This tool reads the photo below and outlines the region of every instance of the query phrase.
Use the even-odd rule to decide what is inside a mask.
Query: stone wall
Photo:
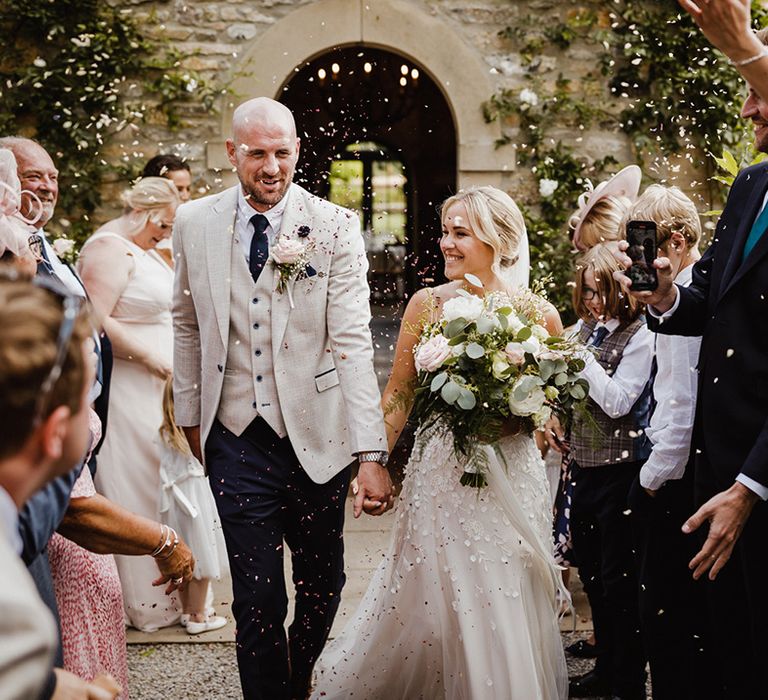
[[[534,180],[515,166],[514,124],[507,124],[514,142],[499,149],[493,145],[501,133],[499,124],[484,124],[480,104],[499,88],[519,89],[526,85],[523,62],[510,40],[499,37],[499,30],[520,24],[526,16],[540,18],[542,26],[564,16],[574,5],[556,0],[335,0],[174,0],[164,1],[112,0],[138,18],[150,34],[194,55],[184,58],[184,66],[200,73],[204,79],[230,86],[234,93],[221,97],[217,112],[209,112],[191,102],[179,107],[185,125],[174,133],[159,123],[150,123],[137,130],[127,129],[112,142],[110,156],[129,162],[143,161],[160,151],[176,150],[190,160],[199,190],[217,189],[232,181],[222,147],[233,105],[258,93],[276,97],[293,68],[338,42],[362,40],[418,60],[445,91],[459,126],[459,184],[488,182],[530,195]],[[560,73],[571,79],[576,94],[581,90],[584,74],[595,69],[595,56],[589,47],[576,43],[567,50],[544,46],[538,72],[544,84],[552,85]],[[554,125],[552,135],[578,147],[579,151],[594,158],[612,152],[621,163],[634,160],[627,139],[621,134],[594,129],[577,132]],[[107,199],[113,202],[120,183],[111,184]],[[604,7],[605,3],[588,0],[579,4]],[[131,98],[148,100],[134,89]]]

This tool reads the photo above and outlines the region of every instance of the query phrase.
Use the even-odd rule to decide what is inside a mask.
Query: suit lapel
[[[208,210],[204,230],[206,259],[212,300],[215,314],[223,345],[226,349],[228,343],[231,285],[231,260],[234,236],[234,229],[237,207],[237,186],[223,193],[220,199]]]
[[[768,251],[768,236],[763,235],[744,263],[741,262],[745,243],[754,222],[759,214],[768,184],[768,166],[755,174],[756,181],[752,186],[751,192],[743,209],[744,214],[740,220],[738,230],[731,247],[730,254],[723,276],[723,283],[721,287],[720,298]]]
[[[289,289],[292,295],[295,279],[290,279],[287,283],[287,289],[282,293],[278,292],[279,270],[271,264],[273,277],[272,294],[272,347],[273,357],[276,357],[281,346],[291,311],[289,296]],[[289,197],[282,217],[281,226],[278,238],[285,238],[289,239],[297,237],[296,231],[306,216],[305,212],[306,208],[300,205],[303,198],[303,193],[297,185],[292,184],[287,195]]]

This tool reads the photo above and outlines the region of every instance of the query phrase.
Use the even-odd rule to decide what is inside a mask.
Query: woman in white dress
[[[114,358],[110,389],[108,423],[105,439],[98,456],[95,483],[99,492],[128,510],[156,521],[160,519],[158,505],[160,453],[156,438],[162,422],[162,397],[166,378],[171,374],[173,337],[171,313],[173,272],[154,250],[158,242],[170,236],[179,196],[172,182],[164,178],[151,177],[139,180],[124,196],[127,213],[101,227],[83,246],[80,259],[80,273],[97,315],[112,343]],[[170,597],[151,584],[158,576],[156,565],[150,558],[116,556],[128,624],[142,630],[150,631],[179,622],[180,613],[175,595]]]
[[[490,461],[487,488],[477,489],[459,484],[464,468],[454,454],[450,433],[420,430],[407,468],[388,554],[375,573],[360,606],[340,636],[330,643],[318,660],[314,698],[332,699],[351,698],[406,700],[445,698],[451,700],[550,700],[567,697],[567,674],[558,625],[558,572],[551,550],[551,508],[544,464],[531,434],[509,434],[498,443],[508,467]],[[527,237],[522,217],[512,198],[494,187],[480,187],[460,192],[443,204],[441,245],[448,284],[416,293],[407,306],[400,331],[393,370],[384,395],[389,447],[393,446],[407,419],[411,401],[404,400],[416,375],[413,352],[423,325],[438,318],[443,304],[461,289],[480,295],[490,292],[514,296],[516,287],[528,285]],[[563,331],[556,310],[540,299],[541,320],[553,335]]]

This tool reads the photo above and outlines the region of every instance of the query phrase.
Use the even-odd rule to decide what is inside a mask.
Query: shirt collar
[[[680,270],[675,278],[674,282],[679,284],[686,285],[692,281],[693,263]]]
[[[277,234],[280,230],[280,226],[282,219],[293,185],[291,184],[282,199],[270,209],[265,212],[257,212],[248,202],[243,192],[242,186],[238,187],[238,218],[242,218],[243,221],[248,222],[255,213],[263,213],[267,219],[272,230]]]
[[[620,320],[616,318],[612,318],[605,322],[600,321],[596,324],[595,329],[596,330],[601,327],[605,326],[609,333],[613,333],[618,328],[620,324]]]
[[[22,548],[22,542],[18,530],[18,510],[12,498],[4,488],[0,487],[0,534],[4,533],[7,540],[17,554],[21,554]]]

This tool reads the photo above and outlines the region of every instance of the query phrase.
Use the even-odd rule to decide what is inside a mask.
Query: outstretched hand
[[[184,541],[180,539],[178,544],[168,558],[154,558],[161,576],[152,582],[152,586],[159,586],[168,583],[164,593],[168,595],[175,590],[183,590],[192,578],[195,564],[195,560],[191,551]]]
[[[742,60],[758,53],[763,46],[756,38],[751,30],[750,8],[750,0],[678,0],[681,7],[690,14],[705,36],[713,45],[734,61]]]
[[[673,274],[671,264],[667,257],[655,258],[653,265],[657,271],[658,287],[652,291],[633,291],[631,279],[621,270],[614,271],[613,275],[625,291],[644,303],[654,307],[658,312],[663,313],[669,310],[674,304],[677,294],[673,282]],[[619,241],[617,249],[613,251],[614,257],[624,270],[628,270],[632,264],[632,260],[626,253],[628,246],[627,241]]]
[[[354,497],[353,513],[355,518],[359,517],[363,511],[370,515],[381,515],[392,507],[394,503],[393,487],[389,472],[378,463],[374,462],[362,462],[359,467],[357,478],[352,483]]]
[[[686,534],[692,533],[700,527],[705,521],[709,521],[709,531],[703,547],[689,563],[689,569],[693,570],[693,578],[698,579],[709,570],[709,580],[714,580],[730,558],[734,547],[758,498],[756,494],[739,482],[735,482],[729,489],[717,494],[700,507],[698,511],[683,524],[682,529]]]

